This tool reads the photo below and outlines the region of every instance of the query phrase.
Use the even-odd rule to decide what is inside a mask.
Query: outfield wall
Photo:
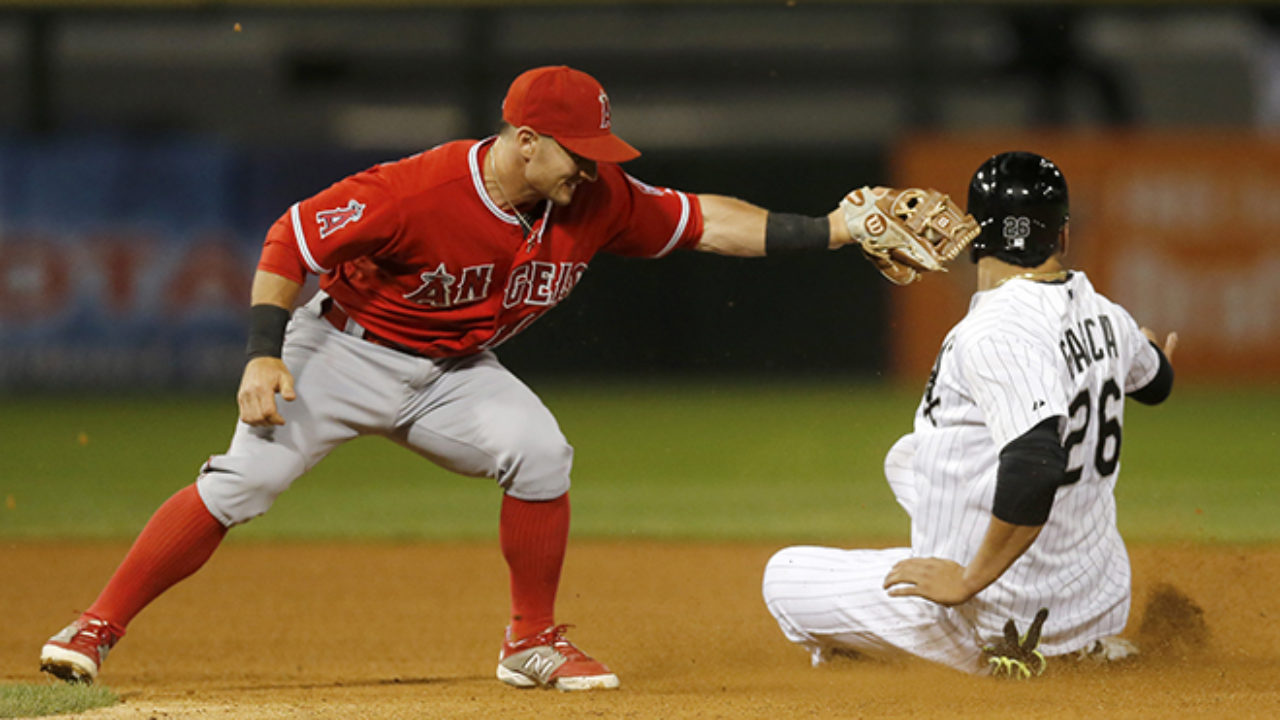
[[[1280,249],[1274,238],[1280,214],[1280,138],[1221,132],[1163,132],[1142,133],[921,135],[903,141],[894,154],[895,180],[902,184],[932,183],[962,199],[973,171],[992,153],[1015,149],[1035,151],[1056,161],[1067,177],[1071,199],[1069,264],[1086,270],[1096,287],[1129,309],[1140,323],[1162,334],[1176,330],[1180,337],[1175,363],[1181,377],[1219,381],[1241,379],[1271,381],[1280,379]],[[946,276],[933,277],[901,293],[892,293],[892,368],[903,378],[927,375],[943,334],[966,311],[975,277],[966,264]]]
[[[0,141],[0,389],[86,389],[234,388],[242,363],[250,280],[266,228],[293,203],[347,174],[405,153],[302,148],[262,151],[197,136],[68,135]],[[824,256],[739,260],[685,252],[655,263],[601,256],[563,306],[500,350],[505,362],[523,375],[612,375],[755,374],[790,379],[812,375],[873,375],[883,368],[883,283],[855,251]],[[845,193],[846,175],[877,176],[878,158],[852,155],[836,166],[822,153],[650,153],[627,168],[640,179],[693,191],[716,191],[792,211],[824,213]]]

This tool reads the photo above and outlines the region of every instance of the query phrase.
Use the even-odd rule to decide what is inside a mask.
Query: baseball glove
[[[904,285],[916,280],[922,272],[945,271],[945,264],[956,257],[979,233],[979,226],[973,218],[965,213],[945,194],[932,189],[871,187],[862,187],[849,193],[840,204],[847,227],[867,257],[885,277],[895,284]]]
[[[1019,637],[1014,619],[1008,620],[1004,627],[1004,638],[982,649],[993,677],[1017,679],[1021,680],[1041,675],[1047,666],[1047,660],[1038,650],[1042,626],[1048,615],[1048,608],[1042,608],[1037,613],[1025,635]]]

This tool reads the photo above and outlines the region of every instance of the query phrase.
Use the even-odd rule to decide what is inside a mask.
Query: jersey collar
[[[471,147],[468,153],[468,162],[475,190],[479,198],[492,214],[504,222],[513,225],[520,225],[519,220],[515,214],[504,211],[492,200],[485,188],[483,174],[481,170],[480,151],[482,147],[491,147],[497,136],[493,135],[477,142]]]

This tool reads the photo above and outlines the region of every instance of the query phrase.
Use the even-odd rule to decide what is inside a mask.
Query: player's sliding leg
[[[761,589],[767,607],[786,637],[809,651],[812,663],[819,664],[840,651],[852,651],[868,657],[891,659],[911,655],[976,675],[985,669],[979,648],[973,643],[973,627],[962,619],[960,611],[912,598],[887,596],[883,588],[884,577],[896,563],[911,556],[911,548],[854,550],[798,545],[780,550],[767,562]]]
[[[109,651],[125,633],[125,629],[134,616],[159,595],[203,566],[221,542],[227,528],[209,512],[193,484],[176,493],[155,512],[93,605],[74,622],[48,641],[41,651],[41,669],[68,682],[92,683]]]

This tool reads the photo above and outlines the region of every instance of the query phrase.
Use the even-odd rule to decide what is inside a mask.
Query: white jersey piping
[[[289,210],[296,243],[306,264],[312,272],[318,275],[328,274],[329,270],[318,264],[311,252],[307,244],[300,216],[299,203],[294,203]]]

